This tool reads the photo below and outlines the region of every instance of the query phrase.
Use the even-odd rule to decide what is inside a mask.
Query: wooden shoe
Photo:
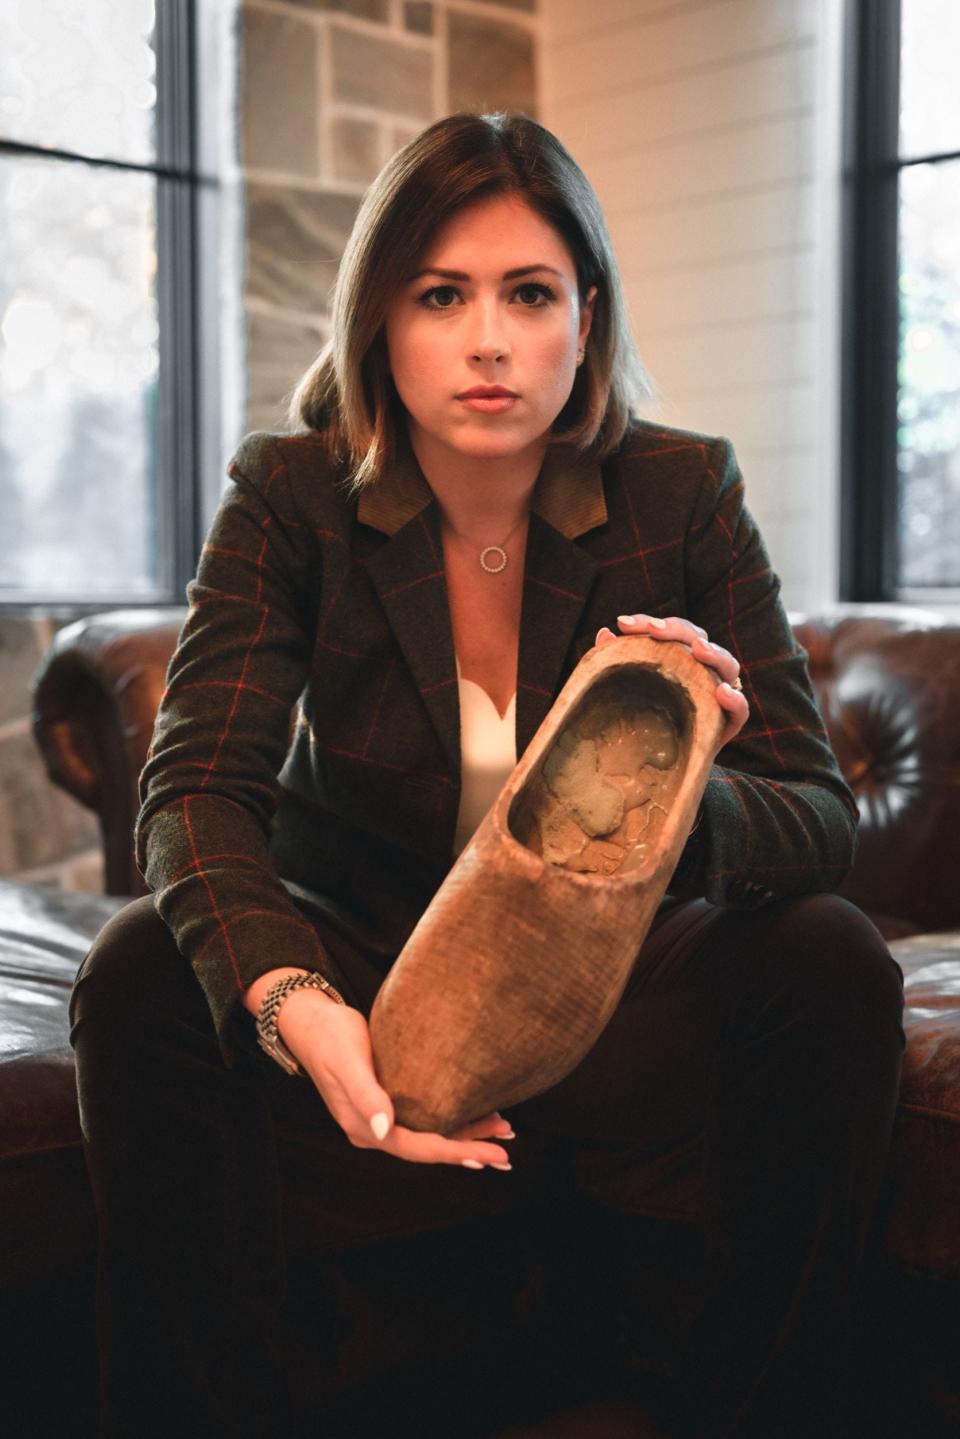
[[[626,636],[589,651],[579,663],[488,812],[417,924],[377,994],[369,1021],[375,1068],[402,1126],[443,1133],[543,1092],[562,1080],[590,1050],[615,1009],[689,834],[726,719],[714,693],[719,679],[682,644]]]

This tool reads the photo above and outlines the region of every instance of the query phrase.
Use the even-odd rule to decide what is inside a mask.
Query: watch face
[[[294,1075],[303,1074],[304,1071],[290,1051],[285,1047],[279,1039],[272,1043],[265,1042],[262,1035],[259,1040],[262,1049],[289,1074]]]

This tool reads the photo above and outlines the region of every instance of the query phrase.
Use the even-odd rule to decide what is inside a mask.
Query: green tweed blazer
[[[438,505],[408,446],[381,483],[351,497],[317,435],[248,434],[228,467],[231,483],[213,522],[188,596],[190,608],[169,671],[142,783],[136,835],[138,861],[164,919],[206,991],[225,1061],[234,1064],[250,1021],[238,998],[259,975],[281,964],[297,964],[339,978],[303,911],[304,903],[389,966],[450,866],[460,789],[458,685],[444,574]],[[743,482],[729,441],[644,421],[633,423],[617,453],[602,463],[551,446],[536,485],[525,561],[516,704],[517,752],[520,756],[597,630],[625,612],[688,616],[740,659],[751,713],[745,729],[718,755],[704,794],[702,817],[671,882],[672,894],[739,906],[836,886],[853,862],[858,811],[832,752],[761,536],[744,502]]]

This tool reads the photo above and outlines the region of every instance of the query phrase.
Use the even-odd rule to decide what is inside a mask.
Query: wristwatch
[[[259,1046],[290,1075],[303,1075],[305,1071],[278,1035],[277,1021],[280,1008],[290,993],[299,988],[311,988],[324,991],[339,1004],[347,1003],[337,990],[320,973],[312,972],[284,976],[268,989],[260,1005],[256,1021]]]

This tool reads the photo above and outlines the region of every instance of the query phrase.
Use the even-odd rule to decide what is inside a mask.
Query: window
[[[844,476],[842,592],[849,599],[960,600],[960,92],[955,75],[960,46],[960,7],[951,0],[857,0],[849,9],[846,70],[852,81],[847,118],[847,152],[844,350]]]
[[[200,490],[201,377],[209,375],[209,356],[200,365],[202,312],[197,260],[204,190],[211,185],[199,175],[195,85],[197,37],[194,0],[107,0],[81,5],[69,0],[0,0],[0,535],[0,601],[105,607],[179,599],[195,564],[206,510]]]

